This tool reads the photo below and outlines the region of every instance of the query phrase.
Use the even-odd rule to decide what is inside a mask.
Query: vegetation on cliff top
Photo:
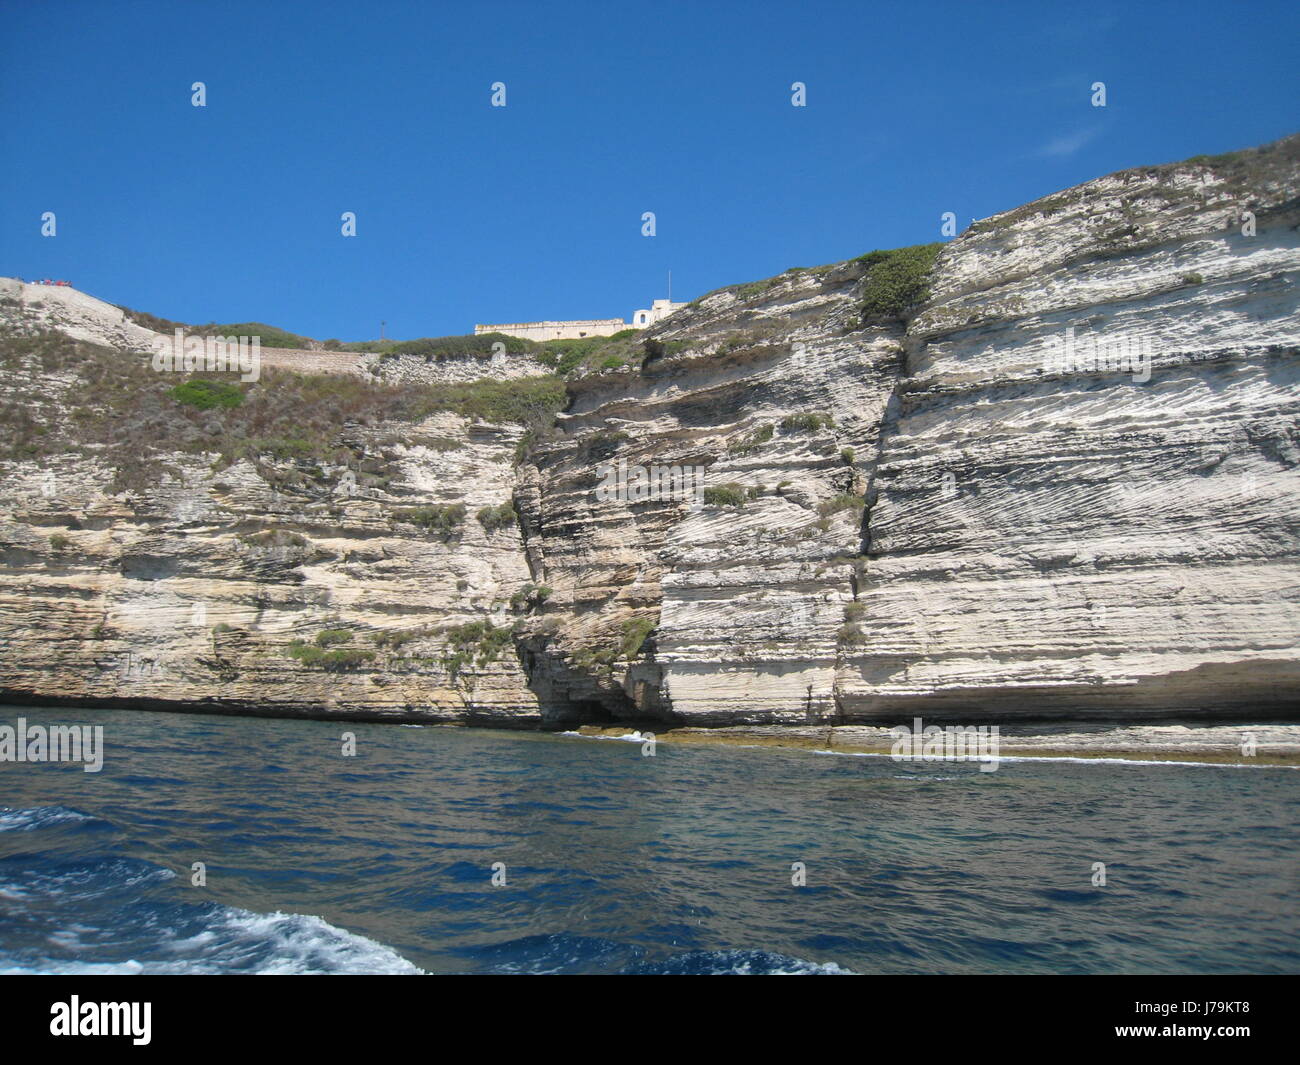
[[[496,332],[400,341],[368,342],[346,346],[350,350],[380,353],[382,361],[414,357],[430,362],[473,357],[486,360],[499,351],[508,355],[529,355],[560,378],[568,378],[638,364],[646,353],[637,338],[643,330],[630,328],[609,335],[537,342]]]
[[[412,424],[443,410],[494,424],[519,424],[532,431],[549,427],[567,400],[564,382],[553,376],[419,386],[386,384],[345,375],[306,375],[264,366],[258,383],[153,371],[147,357],[133,356],[54,333],[26,336],[0,333],[0,370],[7,386],[0,394],[0,418],[9,430],[0,441],[0,460],[39,460],[61,454],[93,455],[115,470],[114,491],[154,484],[176,454],[215,454],[218,470],[244,458],[253,461],[272,482],[310,476],[314,467],[327,462],[382,476],[382,459],[345,440],[348,425],[379,426],[386,422]],[[270,470],[268,463],[293,463],[299,471]]]
[[[173,334],[178,329],[189,335],[212,336],[235,336],[258,337],[261,347],[271,347],[301,349],[307,349],[315,342],[310,338],[262,323],[252,322],[227,324],[209,323],[201,325],[177,322],[123,306],[116,305],[128,319],[145,328],[164,334]]]

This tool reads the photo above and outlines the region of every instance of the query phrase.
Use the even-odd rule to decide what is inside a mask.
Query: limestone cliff
[[[10,434],[0,487],[0,698],[466,721],[527,727],[620,718],[703,725],[887,720],[922,713],[1087,717],[1292,712],[1300,702],[1300,391],[1300,136],[1263,149],[1114,174],[980,222],[944,246],[874,254],[709,294],[631,340],[615,340],[568,382],[553,426],[472,392],[476,376],[544,389],[555,360],[543,351],[445,358],[276,355],[242,408],[177,409],[140,354],[153,334],[84,294],[5,283],[0,401]],[[163,431],[125,456],[123,439]],[[293,417],[310,425],[298,439],[282,423]],[[422,406],[401,389],[433,388]]]

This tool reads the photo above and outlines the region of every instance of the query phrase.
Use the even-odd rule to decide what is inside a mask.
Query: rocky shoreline
[[[1300,767],[1300,724],[1245,724],[1240,725],[1036,726],[1000,727],[999,756],[1008,759],[1107,759],[1130,762],[1165,762],[1181,764]],[[849,755],[891,756],[899,737],[886,728],[865,726],[684,728],[661,731],[630,732],[626,729],[583,725],[573,733],[585,737],[643,741],[648,734],[667,744],[719,744],[751,748],[770,747]],[[1255,753],[1247,755],[1242,748],[1253,745]]]

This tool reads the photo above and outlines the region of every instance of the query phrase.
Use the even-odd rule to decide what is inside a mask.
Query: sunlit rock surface
[[[923,301],[902,320],[861,320],[869,266],[857,260],[713,292],[649,329],[645,364],[574,378],[555,432],[517,460],[520,430],[440,413],[418,423],[355,426],[357,446],[383,459],[384,477],[354,487],[328,467],[287,493],[253,462],[216,470],[201,457],[178,456],[149,491],[113,491],[111,471],[82,455],[5,462],[0,491],[0,696],[6,699],[466,721],[525,727],[619,720],[714,726],[895,721],[917,714],[1128,721],[1154,716],[1293,714],[1300,701],[1300,139],[1260,151],[1114,174],[980,222],[941,249]],[[144,350],[153,335],[84,293],[0,281],[0,319],[18,332],[47,327],[126,352]],[[284,352],[275,365],[412,383],[543,374],[545,366],[520,356],[429,363],[338,353]],[[402,519],[414,508],[462,504],[467,514],[452,537]],[[488,530],[476,514],[512,502],[519,521]],[[11,402],[33,378],[13,372],[0,388]],[[670,478],[651,490],[637,473],[657,466]]]

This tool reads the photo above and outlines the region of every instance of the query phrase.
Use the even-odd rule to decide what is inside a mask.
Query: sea
[[[71,762],[0,762],[0,973],[784,974],[1300,973],[1300,771],[1287,767],[1076,760],[1004,760],[990,773],[974,763],[913,762],[819,751],[499,730],[91,709],[43,709],[0,706],[0,726],[102,725],[103,763],[98,773]]]

